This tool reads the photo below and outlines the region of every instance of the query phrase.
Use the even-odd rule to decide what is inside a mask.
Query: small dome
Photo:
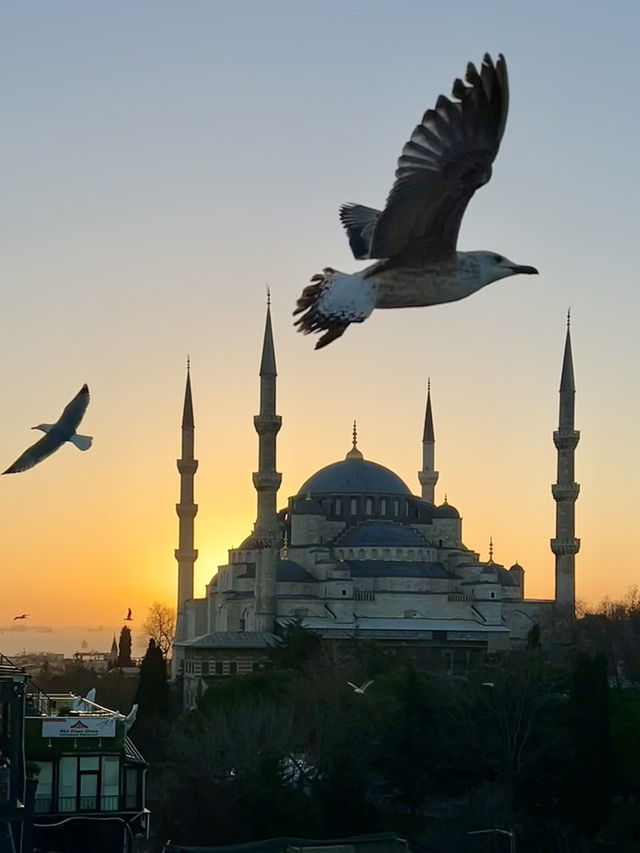
[[[452,505],[445,501],[443,504],[435,508],[433,515],[433,519],[461,519],[458,510]]]
[[[296,514],[301,514],[324,515],[324,511],[320,504],[309,496],[305,498],[299,498],[294,502],[293,511]]]
[[[524,572],[524,570],[522,566],[517,562],[510,567],[509,571],[520,572]]]

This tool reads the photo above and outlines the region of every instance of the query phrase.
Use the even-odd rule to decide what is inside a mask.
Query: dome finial
[[[271,303],[271,297],[270,288],[268,284],[266,285],[267,303],[267,307],[269,307]]]
[[[363,455],[357,447],[357,423],[355,419],[353,423],[352,440],[352,448],[347,454],[345,458],[347,460],[363,460]]]
[[[493,564],[493,545],[492,536],[490,536],[489,547],[489,562]]]
[[[567,328],[570,329],[571,313],[571,307],[569,306],[567,313]]]
[[[284,561],[288,560],[288,536],[287,531],[285,528],[283,543],[281,551],[281,559]]]
[[[190,370],[190,357],[188,353],[187,355],[187,372],[191,371]]]

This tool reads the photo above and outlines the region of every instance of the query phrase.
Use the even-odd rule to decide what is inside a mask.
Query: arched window
[[[399,513],[399,502],[396,498],[394,501],[393,508],[394,516],[398,517]]]
[[[335,504],[335,514],[339,516],[342,512],[342,503],[341,499],[336,499]]]
[[[380,514],[384,517],[387,513],[387,502],[385,498],[382,498],[380,502]]]
[[[364,560],[365,558],[365,551],[364,549],[360,549],[358,553],[358,557],[360,560]]]
[[[373,507],[373,502],[371,498],[367,498],[366,501],[366,507],[365,509],[366,515],[372,515]]]
[[[403,557],[403,549],[399,548],[397,548],[396,551],[396,558],[398,559],[402,559]]]
[[[371,559],[373,560],[377,560],[378,558],[378,550],[375,548],[371,550]]]
[[[353,515],[357,514],[357,499],[355,498],[351,498],[350,503],[350,513]]]

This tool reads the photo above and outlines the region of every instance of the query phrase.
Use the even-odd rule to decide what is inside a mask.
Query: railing
[[[36,715],[50,716],[55,713],[54,706],[49,697],[32,682],[34,681],[29,681],[27,685],[26,695],[27,715],[32,715],[31,712]],[[20,672],[25,671],[19,667],[8,657],[0,652],[0,665],[8,666]]]
[[[89,811],[111,812],[122,810],[135,810],[139,804],[137,794],[131,794],[126,796],[114,795],[103,796],[99,798],[97,796],[79,797],[74,796],[68,797],[59,797],[54,801],[51,795],[36,797],[35,804],[35,812],[39,814],[80,812]]]
[[[454,592],[448,594],[448,602],[467,602],[472,600],[471,597],[463,593]]]
[[[375,601],[375,591],[360,590],[354,589],[353,596],[354,600],[367,601]]]

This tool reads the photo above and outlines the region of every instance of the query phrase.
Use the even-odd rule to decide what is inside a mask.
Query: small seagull
[[[20,620],[22,620],[28,618],[30,614],[28,614],[24,613],[26,614],[17,615],[13,617],[13,621]]]
[[[128,608],[128,612],[126,617],[124,617],[124,621],[132,621],[132,609],[130,608]]]
[[[40,424],[31,428],[43,431],[45,435],[25,451],[3,474],[22,472],[31,468],[56,451],[67,441],[71,442],[79,449],[84,451],[89,449],[92,444],[92,437],[76,434],[76,430],[82,420],[88,405],[90,397],[88,387],[85,383],[79,392],[65,408],[57,422],[53,424]]]
[[[520,273],[537,274],[535,267],[520,265],[493,251],[456,252],[457,238],[464,212],[475,191],[489,181],[505,127],[508,109],[508,82],[505,58],[500,54],[496,63],[486,53],[479,71],[469,62],[465,77],[467,84],[456,78],[452,92],[453,101],[440,94],[434,108],[427,111],[401,152],[393,185],[383,211],[357,204],[344,204],[338,211],[355,259],[379,259],[358,273],[349,274],[327,267],[313,278],[298,300],[294,315],[303,314],[294,324],[305,334],[323,332],[315,347],[322,348],[343,334],[350,323],[362,323],[375,309],[426,306],[463,299],[493,281]]]
[[[348,686],[352,687],[355,693],[360,694],[364,694],[364,693],[370,685],[375,682],[372,680],[368,680],[360,687],[349,681],[347,682]]]

